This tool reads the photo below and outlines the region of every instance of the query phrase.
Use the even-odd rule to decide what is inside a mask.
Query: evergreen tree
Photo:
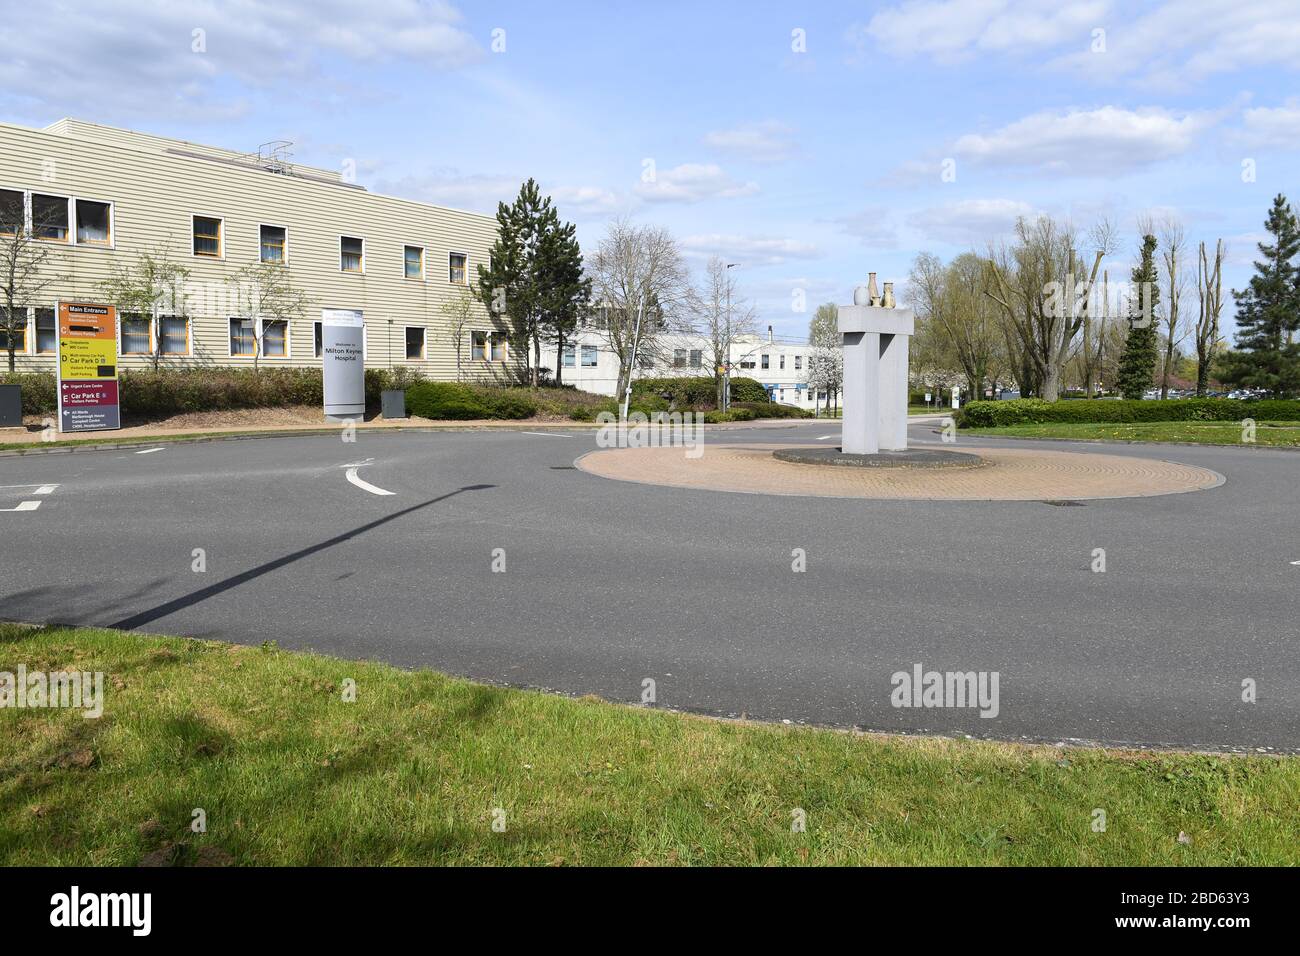
[[[589,297],[590,283],[584,276],[581,253],[572,223],[561,223],[549,197],[543,198],[534,179],[524,182],[514,203],[497,205],[498,237],[493,246],[489,266],[479,265],[476,293],[491,313],[509,321],[509,338],[516,354],[532,354],[530,382],[534,388],[539,384],[542,337],[557,339],[556,377],[559,381],[563,346],[576,325],[578,313]]]
[[[1288,397],[1300,393],[1300,345],[1294,341],[1300,326],[1300,270],[1295,259],[1300,252],[1300,223],[1283,195],[1278,194],[1274,201],[1265,225],[1275,242],[1257,244],[1261,259],[1255,263],[1255,274],[1244,291],[1232,291],[1237,304],[1237,349],[1226,363],[1225,380],[1239,385],[1264,389],[1276,397]]]
[[[1154,235],[1148,233],[1143,238],[1139,264],[1131,273],[1134,293],[1129,302],[1129,331],[1118,369],[1118,386],[1125,399],[1142,399],[1146,390],[1151,386],[1159,352],[1155,313],[1159,297],[1155,256],[1157,241]]]

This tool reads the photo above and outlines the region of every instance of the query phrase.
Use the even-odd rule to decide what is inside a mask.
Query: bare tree
[[[1167,399],[1175,353],[1186,333],[1181,321],[1180,303],[1187,286],[1187,278],[1183,271],[1186,249],[1186,240],[1183,226],[1172,218],[1167,218],[1161,226],[1161,244],[1163,248],[1167,294],[1164,317],[1165,349],[1161,382],[1161,400]]]
[[[660,227],[634,225],[625,218],[611,223],[595,254],[587,263],[592,286],[592,304],[600,315],[594,329],[619,361],[618,394],[622,400],[625,413],[636,361],[641,354],[655,351],[655,339],[669,331],[687,329],[696,298],[686,266],[676,241],[668,231]]]
[[[987,259],[990,281],[984,292],[1004,308],[1008,343],[1022,358],[1023,377],[1032,374],[1043,399],[1054,401],[1059,397],[1062,373],[1076,337],[1087,319],[1093,289],[1103,258],[1113,247],[1113,230],[1108,222],[1099,223],[1090,233],[1088,243],[1094,256],[1090,269],[1079,256],[1077,236],[1073,228],[1043,215],[1032,223],[1022,217],[1016,224],[1017,242],[1010,250],[994,250]]]
[[[41,304],[46,290],[63,279],[51,269],[54,245],[39,237],[56,228],[66,229],[66,224],[28,222],[22,201],[0,208],[0,292],[4,305],[0,320],[0,336],[4,337],[10,373],[15,371],[18,342],[25,339],[28,322],[28,309]]]
[[[462,288],[448,300],[439,306],[438,312],[446,322],[445,334],[449,342],[453,347],[456,359],[456,381],[462,381],[462,360],[465,341],[465,333],[475,318],[477,299],[469,289]]]
[[[125,322],[137,316],[149,323],[149,354],[155,371],[160,365],[164,340],[162,321],[164,317],[189,320],[184,285],[190,274],[188,269],[171,261],[165,246],[160,245],[156,250],[139,252],[133,265],[113,264],[108,277],[99,284],[99,294],[116,307]]]
[[[716,405],[720,410],[726,407],[725,385],[726,371],[730,366],[732,345],[739,337],[756,332],[757,313],[753,304],[738,295],[731,271],[720,257],[714,256],[707,261],[703,286],[699,296],[700,316],[700,331],[705,341],[705,358],[715,377]]]
[[[289,325],[293,319],[300,319],[305,313],[309,297],[294,286],[288,268],[277,262],[264,262],[243,267],[227,279],[239,317],[252,324],[255,341],[254,368],[258,370],[268,333],[273,330],[282,331],[287,349]]]
[[[1212,264],[1207,255],[1206,246],[1203,240],[1199,245],[1197,281],[1199,306],[1195,332],[1195,340],[1198,357],[1196,391],[1197,397],[1204,397],[1207,391],[1210,372],[1219,340],[1219,323],[1222,306],[1222,265],[1225,255],[1224,242],[1220,238],[1216,243]]]

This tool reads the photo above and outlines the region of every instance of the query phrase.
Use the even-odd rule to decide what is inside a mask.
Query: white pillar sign
[[[321,344],[324,411],[327,418],[350,419],[363,417],[365,410],[364,350],[364,324],[362,311],[357,310],[323,309],[322,313]]]
[[[914,331],[914,316],[911,310],[894,308],[891,284],[887,284],[884,298],[875,295],[873,273],[871,290],[855,290],[855,305],[838,307],[838,327],[843,339],[843,393],[842,452],[852,454],[875,454],[882,450],[907,450],[908,353],[909,340]]]

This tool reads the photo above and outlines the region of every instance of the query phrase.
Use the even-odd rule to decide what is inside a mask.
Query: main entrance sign
[[[870,273],[869,285],[855,290],[853,306],[838,306],[838,328],[843,340],[843,376],[842,451],[849,454],[874,455],[881,451],[904,451],[907,447],[908,350],[910,337],[914,332],[914,315],[911,310],[894,308],[892,283],[886,283],[884,296],[877,295],[875,273]]]
[[[327,418],[350,419],[363,417],[365,410],[364,353],[364,314],[358,310],[324,309],[322,313],[321,342],[324,412]]]
[[[58,402],[59,431],[74,432],[120,429],[119,387],[116,360],[117,327],[115,306],[100,304],[60,302],[58,308]]]

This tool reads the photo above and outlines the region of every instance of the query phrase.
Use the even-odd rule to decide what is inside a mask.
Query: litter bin
[[[22,410],[21,387],[17,385],[0,385],[0,428],[22,427]]]
[[[381,396],[382,418],[387,419],[407,419],[405,404],[405,390],[383,390]]]

